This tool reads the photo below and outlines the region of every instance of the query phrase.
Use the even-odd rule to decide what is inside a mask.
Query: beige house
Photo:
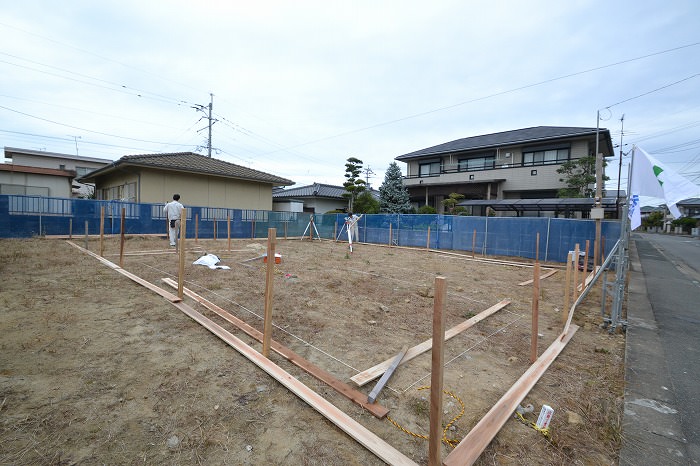
[[[95,183],[97,199],[106,200],[120,200],[139,203],[165,203],[172,199],[173,193],[180,193],[182,203],[196,206],[259,210],[272,210],[272,187],[291,185],[295,182],[284,178],[194,153],[175,153],[138,155],[125,156],[110,165],[85,176],[79,181]]]
[[[5,147],[4,151],[5,159],[11,163],[0,164],[0,194],[40,195],[49,197],[86,197],[92,194],[94,187],[90,185],[77,182],[74,178],[83,176],[94,170],[101,168],[111,163],[111,160],[60,153]]]
[[[404,179],[411,201],[416,207],[428,205],[443,213],[442,201],[452,193],[464,194],[466,200],[508,200],[557,198],[557,190],[567,187],[557,169],[565,162],[595,154],[596,144],[604,157],[614,156],[609,129],[540,126],[464,138],[397,156],[396,160],[407,163],[407,174]]]

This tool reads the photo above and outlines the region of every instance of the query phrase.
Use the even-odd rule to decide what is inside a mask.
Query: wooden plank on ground
[[[460,465],[470,465],[474,463],[502,427],[513,415],[517,407],[532,389],[554,360],[561,352],[573,336],[578,327],[573,324],[569,333],[556,338],[552,344],[488,412],[444,460],[443,464],[447,466]]]
[[[539,277],[540,280],[547,278],[551,276],[556,273],[557,273],[558,270],[554,269],[556,270],[551,270],[544,274]],[[534,278],[529,280],[522,282],[517,285],[522,286],[523,286],[531,284],[534,282]]]
[[[392,446],[315,392],[271,361],[217,324],[204,316],[185,303],[179,302],[172,304],[214,334],[280,383],[318,412],[382,460],[391,465],[406,465],[417,466],[417,464]]]
[[[391,465],[398,465],[417,466],[417,464],[332,404],[256,351],[215,323],[199,313],[188,305],[180,301],[170,301],[174,306],[209,330],[275,379],[291,391],[310,406],[382,460]],[[104,264],[118,271],[124,270],[109,261],[101,260]],[[74,244],[69,241],[72,245],[85,252],[90,252]],[[94,257],[101,259],[97,254],[89,253]]]
[[[290,362],[331,387],[347,398],[366,409],[376,417],[381,418],[385,417],[389,411],[386,407],[378,404],[368,403],[366,395],[356,390],[349,385],[339,380],[328,372],[305,359],[288,348],[271,339],[271,348]],[[185,287],[184,293],[218,315],[234,325],[251,337],[262,343],[263,333],[243,321],[200,295]],[[169,278],[162,278],[163,282],[173,287],[177,287],[177,282]]]
[[[585,280],[585,287],[589,287],[588,286],[593,279],[595,275],[598,271],[600,268],[600,266],[597,266],[594,270],[589,273]],[[584,287],[583,283],[579,284],[578,283],[577,289],[579,293],[583,291]]]
[[[408,346],[406,344],[399,353],[394,359],[390,366],[384,373],[369,395],[368,400],[369,403],[374,403],[378,395],[393,374],[408,350]]]
[[[153,291],[172,302],[177,302],[181,301],[181,298],[129,272],[108,260],[76,244],[71,241],[67,241],[67,243],[99,260],[99,261],[135,282]]]
[[[473,317],[459,324],[445,332],[445,341],[446,341],[493,314],[511,303],[509,299],[505,299]],[[359,386],[362,386],[384,373],[391,364],[393,357],[351,377],[352,381]],[[432,338],[409,349],[400,363],[404,363],[424,353],[432,348]]]

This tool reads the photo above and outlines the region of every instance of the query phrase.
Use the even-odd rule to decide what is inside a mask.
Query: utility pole
[[[210,93],[209,113],[208,116],[208,157],[211,158],[212,144],[212,121],[213,99],[213,93]]]
[[[369,181],[370,175],[371,175],[375,174],[368,165],[365,169],[364,171],[366,178],[366,183],[368,190],[370,187]]]
[[[81,136],[77,136],[71,135],[69,136],[73,137],[75,142],[76,156],[79,155],[78,148],[78,146],[77,139],[81,139]]]
[[[196,104],[192,105],[192,108],[205,114],[208,121],[208,136],[207,141],[208,157],[211,158],[212,146],[212,126],[217,120],[213,118],[212,114],[213,110],[213,93],[210,93],[210,102],[207,107],[201,104]],[[202,128],[196,131],[199,132],[205,128]],[[201,146],[198,146],[197,150],[200,150]],[[200,121],[205,117],[200,117]],[[208,112],[204,111],[206,107]]]
[[[620,199],[621,177],[621,172],[623,153],[623,146],[622,142],[624,133],[624,119],[625,115],[623,114],[620,120],[621,122],[620,147],[620,151],[618,173],[617,193],[616,206],[616,211],[618,219],[620,218]]]
[[[598,109],[597,114],[596,139],[595,149],[596,165],[596,183],[595,208],[591,210],[591,215],[595,220],[594,262],[594,270],[599,264],[601,244],[602,224],[602,218],[605,216],[602,208],[602,189],[603,177],[602,170],[603,166],[602,155],[599,151],[599,134],[600,112]],[[577,257],[575,261],[579,261]]]

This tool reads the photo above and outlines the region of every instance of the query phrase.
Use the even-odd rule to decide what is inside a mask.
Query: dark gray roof
[[[317,197],[337,199],[344,199],[343,194],[347,192],[344,187],[317,183],[311,185],[275,191],[273,194],[273,199],[288,198],[300,198]]]
[[[191,152],[177,153],[133,155],[125,156],[108,166],[92,172],[78,181],[88,181],[112,171],[118,167],[133,166],[148,168],[155,168],[164,170],[206,175],[253,181],[264,183],[270,183],[274,186],[294,185],[293,181],[281,177]]]
[[[462,151],[485,149],[493,149],[498,147],[522,144],[553,142],[560,139],[587,136],[595,136],[597,128],[538,126],[534,127],[489,134],[464,138],[441,144],[409,153],[396,157],[396,160],[403,161],[415,158]],[[601,128],[599,131],[603,144],[600,150],[605,156],[613,155],[613,150],[608,129]]]
[[[700,205],[700,198],[689,198],[681,201],[677,203],[677,205],[682,206],[688,206],[686,207],[696,206]]]

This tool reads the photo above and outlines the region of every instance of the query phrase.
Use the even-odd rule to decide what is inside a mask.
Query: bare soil
[[[162,298],[59,239],[0,240],[0,464],[46,464],[369,465],[383,462],[218,338]],[[445,344],[444,387],[456,396],[444,396],[445,424],[464,410],[447,435],[459,442],[529,366],[532,287],[517,284],[531,278],[534,269],[421,250],[359,244],[351,255],[345,242],[277,239],[283,262],[275,267],[273,295],[274,339],[347,383],[350,377],[397,354],[403,345],[413,346],[431,337],[434,279],[438,276],[447,278],[446,329],[508,298],[513,303]],[[525,417],[534,422],[543,403],[554,407],[550,439],[515,418],[510,419],[482,455],[477,464],[616,464],[620,446],[623,387],[624,334],[611,335],[600,327],[600,290],[594,290],[573,317],[580,330],[524,401],[536,409]],[[266,271],[261,259],[242,262],[264,254],[267,240],[235,240],[228,251],[227,240],[187,241],[186,286],[262,331]],[[428,442],[412,434],[428,434],[429,392],[430,352],[400,366],[377,400],[403,429],[377,418],[273,353],[270,359],[419,464],[427,464]],[[178,258],[161,237],[131,237],[125,243],[124,269],[166,289],[162,277],[177,278]],[[541,282],[539,309],[539,354],[561,333],[565,273],[561,271]],[[261,345],[188,298],[187,302],[259,351]],[[206,252],[217,254],[231,270],[214,270],[191,263]],[[119,264],[119,238],[108,238],[104,257]],[[99,253],[99,240],[90,238],[89,249]],[[374,381],[358,389],[369,394]],[[452,448],[443,443],[443,458]],[[83,238],[73,240],[84,247]]]

